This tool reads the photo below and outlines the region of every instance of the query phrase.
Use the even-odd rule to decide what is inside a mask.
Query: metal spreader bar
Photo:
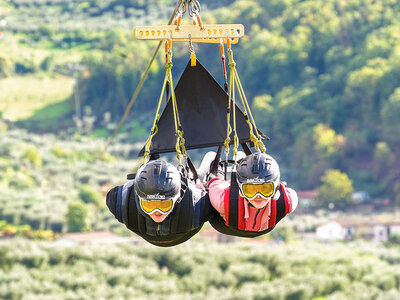
[[[134,38],[141,40],[161,40],[170,39],[173,41],[177,41],[188,42],[190,37],[192,42],[203,43],[221,43],[221,38],[225,44],[229,38],[231,44],[236,44],[239,40],[239,38],[244,36],[244,26],[241,24],[232,24],[220,25],[216,25],[203,25],[204,29],[202,31],[199,26],[191,25],[183,25],[179,26],[179,31],[175,25],[153,26],[139,26],[134,28]]]

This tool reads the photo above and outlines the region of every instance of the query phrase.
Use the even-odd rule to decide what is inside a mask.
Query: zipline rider
[[[212,176],[207,185],[209,190],[210,200],[213,206],[219,213],[210,220],[210,224],[218,231],[225,234],[243,237],[256,237],[270,232],[280,220],[296,209],[298,203],[298,199],[296,191],[288,187],[280,181],[280,173],[278,163],[270,156],[261,152],[257,152],[245,157],[239,164],[236,172],[231,172],[231,181],[226,181],[218,174]]]
[[[146,162],[140,167],[135,178],[123,185],[115,187],[108,192],[106,199],[107,206],[119,222],[125,224],[128,229],[137,234],[150,243],[157,246],[168,247],[177,245],[186,241],[199,232],[203,225],[214,215],[215,211],[211,205],[208,194],[204,190],[197,187],[194,182],[186,178],[170,163],[160,160]]]

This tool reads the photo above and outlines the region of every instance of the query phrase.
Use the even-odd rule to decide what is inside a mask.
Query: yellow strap
[[[229,64],[231,70],[231,74],[233,73],[234,80],[234,84],[238,89],[244,111],[244,114],[246,118],[246,122],[248,123],[250,132],[250,139],[253,143],[257,151],[261,151],[265,154],[266,148],[262,141],[262,138],[259,133],[256,126],[254,119],[252,115],[251,110],[244,92],[243,86],[242,85],[237,71],[235,67],[236,65],[233,58],[233,52],[231,48],[228,48],[228,52]],[[254,132],[253,130],[254,127]],[[255,130],[255,135],[254,133]]]
[[[265,154],[266,150],[265,146],[262,141],[262,138],[259,133],[249,105],[246,97],[244,91],[243,87],[239,78],[239,76],[237,71],[236,69],[234,70],[235,74],[237,87],[241,96],[242,104],[245,109],[246,112],[250,118],[251,119],[247,121],[249,125],[250,131],[250,137],[255,146],[255,147],[257,151],[261,151]],[[254,132],[253,130],[254,127]],[[254,134],[255,131],[255,136]]]
[[[228,160],[229,153],[230,141],[231,141],[230,136],[232,132],[232,128],[230,122],[230,113],[232,109],[231,105],[232,103],[232,93],[233,79],[232,72],[230,72],[229,85],[229,91],[228,93],[229,97],[228,101],[227,118],[227,136],[224,143],[225,148],[225,152],[226,160]]]
[[[235,63],[232,58],[229,62],[229,66],[231,70],[230,75],[229,99],[229,103],[228,107],[229,111],[232,110],[232,120],[234,136],[234,141],[233,152],[235,165],[237,165],[237,151],[239,144],[239,139],[237,135],[236,122],[235,96],[235,78],[234,73],[233,71],[235,67]],[[226,140],[230,140],[229,136],[232,131],[229,124],[230,121],[229,114],[227,119],[229,131],[228,132],[229,134]],[[229,146],[229,143],[225,143],[225,147]],[[228,154],[229,148],[227,152],[227,148],[225,150],[226,154]]]
[[[161,92],[155,116],[151,130],[150,134],[145,144],[144,159],[144,163],[147,163],[149,160],[150,149],[152,146],[152,139],[156,134],[158,131],[157,125],[156,124],[159,118],[159,112],[161,105],[166,86],[168,78],[168,64],[166,74]]]
[[[179,162],[179,166],[182,166],[182,157],[187,157],[187,153],[185,147],[185,140],[183,137],[183,132],[182,127],[180,121],[178,110],[174,88],[172,75],[171,70],[172,69],[169,69],[169,73],[168,75],[171,93],[171,98],[173,110],[174,120],[175,132],[177,140],[176,143],[176,149],[177,157]],[[171,61],[171,65],[172,67],[172,63]]]
[[[196,60],[197,62],[195,52],[191,52],[191,57],[190,55],[191,60],[191,64],[192,68],[194,66],[196,66]]]
[[[230,77],[229,94],[228,104],[227,113],[227,134],[226,138],[224,142],[226,159],[228,158],[229,152],[230,136],[232,132],[232,128],[230,124],[230,115],[232,98],[231,97],[232,95],[231,88],[233,85],[233,80],[232,73],[230,73]]]
[[[158,131],[157,122],[159,118],[159,112],[167,83],[169,84],[171,93],[171,98],[173,110],[175,132],[176,138],[177,136],[176,147],[177,156],[179,163],[179,165],[182,166],[182,157],[187,157],[185,146],[185,140],[183,137],[183,132],[179,117],[176,99],[173,82],[172,73],[171,71],[172,67],[172,52],[170,47],[168,43],[167,48],[168,49],[167,56],[166,73],[155,116],[150,134],[145,144],[144,161],[145,163],[149,161],[150,149],[152,146],[152,139]],[[169,41],[166,42],[169,43]]]

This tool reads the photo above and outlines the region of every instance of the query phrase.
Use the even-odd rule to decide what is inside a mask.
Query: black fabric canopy
[[[179,115],[182,127],[184,132],[185,146],[187,150],[217,146],[223,145],[226,137],[226,125],[227,109],[229,98],[227,94],[201,64],[197,60],[197,66],[192,67],[189,62],[178,83],[175,90]],[[153,138],[150,154],[172,152],[176,152],[175,148],[176,140],[173,115],[172,100],[168,102],[158,122],[158,132]],[[246,122],[243,112],[236,106],[236,120],[237,132],[240,143],[250,142],[249,126]],[[140,151],[139,156],[144,155],[144,148]],[[231,138],[231,144],[233,144],[233,132]],[[262,136],[267,139],[263,134],[259,131]]]

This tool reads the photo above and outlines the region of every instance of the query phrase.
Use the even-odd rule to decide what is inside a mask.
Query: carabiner
[[[188,12],[191,17],[197,13],[198,14],[200,13],[201,9],[200,3],[196,0],[188,0],[189,3],[188,6],[189,7]]]

